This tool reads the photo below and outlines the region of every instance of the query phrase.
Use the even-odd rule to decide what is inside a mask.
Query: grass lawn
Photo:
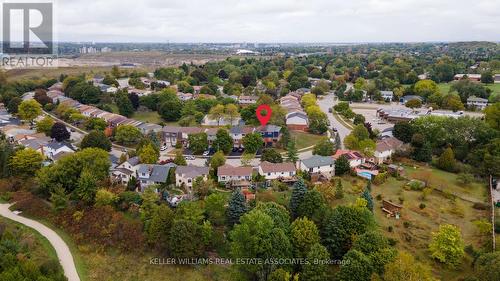
[[[300,149],[308,147],[313,146],[322,139],[326,137],[325,136],[310,134],[310,133],[295,131],[290,131],[291,138],[295,140],[297,149]]]
[[[346,119],[339,114],[340,113],[334,112],[333,111],[333,115],[335,119],[345,127],[352,130],[353,128],[354,130],[354,125],[351,121]]]
[[[135,111],[131,118],[137,120],[145,122],[158,124],[159,123],[163,120],[162,119],[158,113],[159,112],[153,111]]]
[[[449,91],[451,87],[451,84],[452,82],[448,83],[438,83],[438,87],[440,90],[442,94],[447,94]],[[500,94],[500,84],[498,83],[494,84],[481,84],[488,88],[492,90],[492,93]]]

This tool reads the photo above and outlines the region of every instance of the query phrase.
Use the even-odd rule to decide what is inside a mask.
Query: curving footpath
[[[65,276],[68,278],[68,281],[80,281],[73,258],[68,246],[60,236],[56,232],[39,222],[14,214],[9,208],[12,204],[0,204],[0,216],[2,216],[20,223],[33,229],[37,231],[49,241],[54,248],[64,271]]]

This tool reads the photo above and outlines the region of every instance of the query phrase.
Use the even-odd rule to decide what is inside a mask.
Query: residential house
[[[403,142],[399,140],[394,137],[390,137],[388,138],[384,138],[380,140],[377,141],[376,145],[376,149],[374,153],[375,161],[379,164],[391,158],[392,154],[402,147],[403,146]]]
[[[470,96],[467,100],[467,106],[473,108],[480,109],[478,110],[483,110],[488,104],[488,100],[483,98],[481,98],[474,96]]]
[[[220,120],[212,119],[209,115],[205,115],[202,121],[202,125],[207,126],[236,126],[244,124],[244,123],[241,118],[242,117],[235,117],[231,118],[227,117],[222,117],[218,119]]]
[[[204,129],[200,127],[184,127],[164,126],[162,132],[163,130],[163,135],[164,145],[169,145],[174,146],[179,142],[183,144],[183,145],[187,145],[188,138],[189,134],[192,134],[204,132],[205,129]]]
[[[301,111],[297,111],[289,113],[286,116],[286,123],[287,127],[291,130],[302,131],[307,131],[309,123],[308,119],[307,114]]]
[[[394,95],[393,91],[380,91],[382,98],[386,101],[392,101],[392,100],[394,96]]]
[[[138,181],[141,187],[140,191],[142,192],[147,187],[154,184],[158,184],[159,185],[167,183],[170,169],[176,166],[174,163],[169,163],[165,165],[149,164],[139,164],[136,172]]]
[[[422,103],[423,101],[422,97],[415,95],[407,95],[405,96],[404,96],[400,98],[400,102],[403,104],[405,104],[409,101],[415,99],[417,99],[421,101]]]
[[[247,96],[241,95],[243,96],[239,96],[238,101],[239,104],[243,106],[252,104],[256,104],[259,97],[257,96]]]
[[[336,161],[337,160],[342,156],[346,157],[349,162],[351,168],[353,168],[357,167],[361,165],[365,162],[365,158],[362,156],[360,152],[352,150],[342,150],[338,149],[333,157]]]
[[[264,176],[267,181],[276,180],[278,179],[282,181],[296,181],[296,168],[294,164],[289,162],[281,163],[271,163],[266,161],[262,161],[258,168],[258,171],[261,176]]]
[[[500,83],[500,74],[495,74],[494,77],[494,83]]]
[[[233,186],[249,186],[252,179],[252,175],[253,169],[252,167],[244,167],[242,166],[234,167],[228,164],[226,164],[217,168],[218,183],[229,184]]]
[[[245,135],[253,133],[255,130],[255,128],[246,126],[236,126],[230,128],[229,133],[233,140],[233,146],[239,148],[239,147],[243,147],[243,143],[242,140]]]
[[[129,83],[129,78],[124,78],[120,79],[117,79],[118,84],[119,84],[118,88],[121,89],[128,88],[130,86]]]
[[[135,94],[140,97],[145,96],[146,96],[152,93],[152,91],[147,89],[141,89],[133,88],[129,88],[128,91],[128,93],[133,94]]]
[[[120,164],[114,169],[111,172],[112,177],[115,181],[123,184],[127,184],[132,177],[136,176],[137,168],[138,170],[139,161],[139,157],[135,156],[137,157],[132,157],[130,158],[126,161]]]
[[[46,147],[45,153],[44,155],[50,159],[54,160],[55,161],[63,155],[69,153],[73,153],[76,151],[70,143],[53,141],[49,143],[48,143]]]
[[[454,76],[454,80],[468,79],[468,80],[476,82],[480,82],[481,78],[481,74],[457,74],[455,75]]]
[[[35,135],[26,136],[22,139],[18,140],[18,143],[24,147],[33,149],[39,152],[43,155],[45,155],[47,150],[47,147],[51,139],[50,138],[45,136],[46,135],[34,137],[38,134],[33,134]]]
[[[300,161],[300,169],[304,171],[308,172],[312,175],[319,175],[329,179],[335,175],[335,161],[332,157],[326,156],[313,155],[309,158]]]
[[[152,132],[157,133],[161,132],[163,127],[157,124],[147,123],[143,123],[137,126],[137,127],[142,133],[142,134],[146,135]]]
[[[274,125],[265,125],[267,126],[262,126],[258,128],[257,127],[257,131],[261,133],[264,143],[265,146],[268,147],[274,146],[280,139],[281,137],[281,127]]]
[[[213,145],[211,144],[216,140],[216,136],[217,132],[220,128],[209,128],[205,130],[206,135],[207,133],[207,138],[209,145]]]
[[[202,167],[191,165],[187,165],[189,166],[177,166],[176,171],[175,169],[176,179],[176,184],[179,185],[183,185],[187,187],[192,188],[193,182],[196,178],[201,177],[204,179],[202,180],[207,180],[209,173],[209,167]]]
[[[181,101],[185,101],[193,99],[193,94],[189,93],[185,93],[179,92],[178,91],[177,96]]]

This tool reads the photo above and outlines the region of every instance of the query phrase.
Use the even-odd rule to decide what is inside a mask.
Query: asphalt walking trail
[[[68,281],[80,281],[72,255],[68,246],[60,236],[56,232],[39,222],[18,215],[12,212],[9,208],[12,204],[0,204],[0,216],[13,220],[31,228],[37,231],[49,241],[55,250],[57,254],[59,261],[62,266],[65,275],[68,279]]]

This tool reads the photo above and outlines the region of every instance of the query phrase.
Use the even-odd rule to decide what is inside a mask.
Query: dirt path
[[[49,241],[54,248],[64,271],[65,276],[68,278],[68,281],[80,281],[73,258],[68,246],[63,240],[56,232],[44,225],[38,222],[15,214],[9,210],[10,204],[0,204],[0,216],[2,216],[20,223],[29,227],[37,231]]]

